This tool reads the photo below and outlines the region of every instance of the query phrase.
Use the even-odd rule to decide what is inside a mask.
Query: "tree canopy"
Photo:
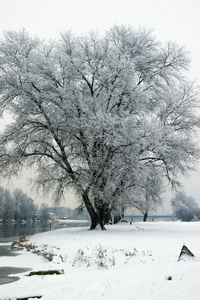
[[[104,218],[108,210],[118,210],[121,206],[132,203],[145,193],[149,178],[167,178],[173,186],[178,184],[178,176],[192,167],[199,154],[198,146],[194,137],[199,125],[199,118],[196,113],[198,105],[198,92],[190,81],[183,76],[188,67],[189,59],[185,49],[169,41],[164,45],[156,41],[151,32],[143,29],[135,30],[125,26],[114,26],[102,36],[94,31],[85,36],[75,36],[70,32],[62,33],[60,40],[47,42],[32,37],[24,30],[17,32],[7,31],[0,43],[0,113],[7,111],[13,115],[13,122],[1,133],[0,158],[0,171],[3,176],[17,175],[24,167],[35,166],[37,175],[35,183],[46,190],[54,190],[54,198],[57,203],[69,186],[73,188],[91,216],[91,229],[95,229],[98,223],[104,229]],[[157,180],[151,180],[152,187]]]

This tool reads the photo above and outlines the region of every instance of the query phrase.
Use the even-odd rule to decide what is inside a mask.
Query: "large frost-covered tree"
[[[91,219],[91,230],[99,224],[103,230],[104,217],[108,210],[124,205],[131,194],[138,195],[141,184],[153,169],[156,176],[165,177],[173,184],[177,183],[177,174],[187,172],[199,153],[193,138],[195,131],[199,125],[199,120],[196,115],[197,99],[195,88],[183,75],[188,66],[189,59],[184,49],[170,42],[163,46],[156,41],[151,32],[144,30],[134,30],[125,26],[115,26],[102,36],[97,33],[92,32],[85,36],[75,36],[69,32],[62,34],[59,41],[44,42],[29,36],[25,29],[18,32],[7,31],[0,45],[0,113],[7,111],[13,115],[13,122],[1,133],[0,158],[0,170],[2,175],[7,176],[17,175],[25,167],[34,166],[37,174],[36,184],[48,191],[54,191],[54,197],[57,202],[68,187],[72,187],[89,212]]]

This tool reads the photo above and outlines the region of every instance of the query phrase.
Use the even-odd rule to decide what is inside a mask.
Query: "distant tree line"
[[[75,209],[71,209],[67,207],[63,207],[57,206],[49,207],[46,203],[42,203],[40,207],[34,203],[34,200],[28,196],[20,189],[16,189],[12,192],[5,188],[0,187],[0,222],[6,223],[12,221],[20,223],[24,221],[29,222],[33,222],[37,221],[46,222],[51,219],[50,214],[52,213],[56,216],[60,218],[66,219],[70,219],[89,220],[89,215],[87,211],[84,206],[80,206]],[[155,197],[149,193],[149,195],[144,198],[138,197],[133,206],[137,210],[144,215],[144,221],[146,221],[149,211],[155,211],[157,207],[162,204],[162,200],[159,196]],[[107,214],[105,214],[105,224],[112,223],[117,223],[124,219],[125,210],[129,208],[128,204],[127,206],[124,206],[122,212],[120,213],[115,209],[110,210],[110,207],[107,207]]]
[[[16,222],[20,222],[20,223],[24,221],[29,222],[33,222],[38,221],[45,222],[50,219],[50,213],[52,213],[60,218],[77,219],[88,219],[88,215],[86,211],[82,211],[81,213],[76,209],[72,209],[64,207],[49,207],[46,203],[42,203],[40,208],[35,204],[33,199],[26,195],[23,191],[19,189],[15,189],[12,193],[6,188],[0,187],[0,221],[4,223],[12,221]]]
[[[56,216],[60,218],[66,219],[70,219],[89,220],[89,215],[87,211],[84,206],[80,206],[74,209],[66,207],[62,207],[58,206],[49,207],[46,203],[42,203],[40,207],[34,203],[34,200],[28,196],[20,189],[16,189],[12,192],[5,188],[0,187],[0,222],[6,223],[11,221],[18,222],[33,222],[37,221],[46,222],[51,219],[50,214],[52,213]],[[146,221],[149,211],[155,211],[157,207],[163,203],[160,197],[154,197],[150,195],[144,199],[139,197],[135,202],[133,207],[137,210],[144,215],[144,221]],[[121,213],[114,209],[107,208],[107,213],[104,220],[105,224],[112,223],[117,223],[124,219],[125,210],[129,208],[129,206],[124,206]]]
[[[34,221],[37,215],[38,211],[38,207],[31,198],[26,195],[23,191],[19,189],[15,189],[12,194],[8,189],[1,187],[0,188],[0,220],[5,223],[6,222],[13,220],[17,222],[28,221]]]

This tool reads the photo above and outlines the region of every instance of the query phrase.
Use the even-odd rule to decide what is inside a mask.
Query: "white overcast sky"
[[[190,78],[195,78],[200,85],[200,0],[97,0],[7,0],[0,0],[0,37],[2,37],[4,30],[17,30],[24,28],[32,35],[47,39],[59,38],[59,33],[71,29],[75,34],[87,33],[88,30],[97,30],[102,32],[117,24],[127,24],[134,28],[145,27],[148,29],[153,29],[157,39],[164,42],[170,40],[176,42],[180,45],[184,45],[189,52],[192,61],[189,74]],[[190,177],[183,181],[186,193],[195,197],[200,206],[200,173],[193,173]],[[167,213],[167,206],[165,211]]]

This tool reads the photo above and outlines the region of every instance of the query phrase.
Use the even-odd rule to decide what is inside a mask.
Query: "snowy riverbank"
[[[41,296],[41,300],[53,300],[57,299],[76,300],[80,299],[95,300],[101,299],[152,300],[189,300],[187,299],[198,300],[200,292],[200,222],[189,223],[173,222],[152,222],[146,223],[123,224],[107,226],[107,231],[96,230],[90,232],[87,227],[79,228],[67,228],[41,233],[33,236],[26,242],[32,250],[28,251],[24,249],[18,257],[0,257],[0,266],[25,267],[33,269],[34,271],[63,270],[65,274],[59,275],[44,275],[26,276],[29,272],[18,275],[21,279],[12,283],[0,286],[0,299],[10,299],[23,298],[31,296]],[[195,257],[177,261],[183,243],[194,253]],[[52,261],[46,260],[43,256],[51,257]],[[36,252],[44,256],[33,254],[31,251]]]

